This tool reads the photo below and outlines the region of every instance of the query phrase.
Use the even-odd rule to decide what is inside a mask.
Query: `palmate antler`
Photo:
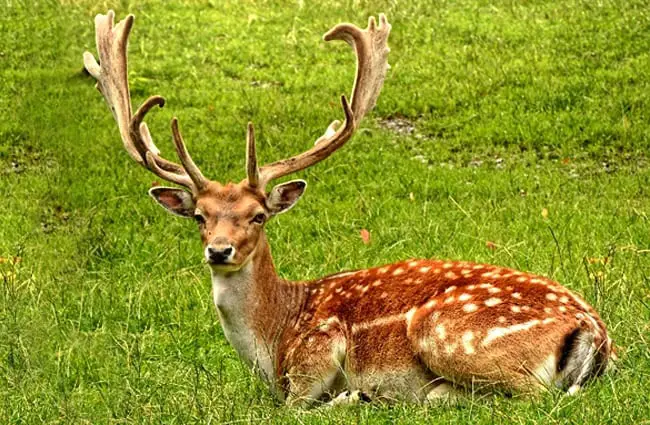
[[[182,165],[164,159],[153,142],[148,127],[143,120],[147,112],[157,105],[163,107],[164,99],[157,95],[147,99],[133,115],[127,76],[127,42],[134,18],[131,14],[114,26],[114,11],[110,11],[105,15],[97,15],[95,19],[97,47],[100,65],[89,51],[84,53],[84,63],[87,70],[97,81],[97,86],[111,109],[118,126],[125,149],[134,160],[163,179],[183,186],[196,193],[200,191],[209,183],[189,155],[179,131],[177,118],[172,119],[172,131],[177,153]],[[388,66],[387,59],[388,51],[387,40],[391,27],[384,14],[380,14],[378,26],[373,16],[369,20],[368,26],[364,31],[353,24],[339,24],[324,35],[324,41],[343,40],[352,45],[357,57],[357,70],[350,103],[343,95],[341,100],[345,117],[343,124],[338,120],[333,121],[311,149],[293,157],[258,167],[253,126],[249,123],[247,133],[247,176],[249,185],[262,189],[272,180],[306,168],[326,158],[348,141],[367,112],[373,108],[381,90]]]
[[[373,17],[369,18],[368,26],[364,31],[352,24],[338,24],[324,35],[324,41],[344,40],[354,48],[357,58],[356,74],[350,104],[344,95],[340,98],[345,115],[345,120],[342,125],[339,120],[333,121],[312,148],[298,155],[265,165],[261,169],[257,167],[252,123],[248,127],[247,169],[249,184],[262,187],[272,180],[309,167],[328,157],[347,142],[351,137],[366,113],[374,107],[384,82],[385,75],[389,67],[387,57],[390,50],[386,44],[391,28],[384,14],[379,14],[379,27]]]
[[[193,161],[188,153],[178,128],[177,118],[172,119],[171,127],[177,152],[182,165],[167,160],[160,156],[160,152],[153,142],[148,127],[143,120],[146,114],[155,106],[164,107],[164,98],[157,96],[150,96],[133,115],[127,75],[127,50],[128,38],[135,18],[131,14],[114,26],[114,13],[111,9],[106,15],[97,15],[95,19],[96,41],[100,65],[89,51],[84,53],[84,64],[89,73],[97,80],[97,87],[106,100],[116,120],[125,149],[134,160],[163,179],[186,187],[196,193],[205,187],[207,181]]]

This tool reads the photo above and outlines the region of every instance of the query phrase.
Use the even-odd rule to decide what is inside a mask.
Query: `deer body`
[[[550,387],[572,387],[603,371],[611,352],[611,343],[605,326],[595,311],[579,297],[560,285],[543,277],[490,265],[434,260],[411,260],[370,269],[344,272],[308,282],[287,282],[275,276],[268,244],[264,238],[260,251],[244,269],[227,275],[213,273],[213,288],[216,306],[226,337],[247,364],[256,365],[259,373],[279,394],[292,402],[326,399],[341,392],[358,390],[372,397],[421,401],[445,395],[455,387],[471,389],[496,388],[506,391],[531,392]]]
[[[350,103],[344,95],[341,99],[345,121],[334,120],[312,148],[300,154],[259,167],[252,124],[248,125],[246,159],[247,178],[238,183],[221,184],[205,178],[188,153],[175,117],[172,121],[173,138],[181,165],[162,157],[143,118],[155,106],[165,104],[161,96],[151,96],[133,114],[127,78],[126,47],[134,16],[129,16],[115,26],[113,11],[95,18],[97,45],[101,65],[86,51],[83,62],[112,110],[126,151],[138,164],[164,179],[186,188],[154,187],[148,193],[172,214],[196,220],[212,277],[215,306],[226,337],[243,360],[258,371],[276,393],[292,404],[332,398],[335,402],[365,395],[387,399],[427,400],[440,398],[464,390],[497,388],[509,392],[534,392],[556,386],[575,391],[589,378],[601,374],[613,352],[606,328],[596,312],[578,296],[548,279],[496,266],[437,260],[412,260],[370,269],[344,272],[308,282],[289,282],[277,276],[264,230],[267,221],[295,206],[307,184],[299,179],[276,185],[269,192],[264,188],[273,180],[317,164],[345,144],[378,98],[387,68],[387,40],[391,27],[383,14],[377,23],[372,17],[364,30],[350,24],[339,24],[325,35],[325,40],[343,39],[353,47],[357,57],[357,70]]]

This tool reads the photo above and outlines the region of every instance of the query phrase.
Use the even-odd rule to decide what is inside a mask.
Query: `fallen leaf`
[[[154,181],[151,183],[151,187],[157,187],[161,185],[159,181]]]
[[[609,260],[609,257],[605,257],[603,258],[588,258],[587,260],[589,264],[608,264]]]
[[[549,213],[547,208],[543,208],[541,212],[542,217],[547,220]]]
[[[570,163],[571,161],[571,159],[569,158],[564,158],[561,160],[562,164],[566,165]]]
[[[362,240],[365,245],[369,245],[371,236],[369,231],[365,229],[363,229],[360,231],[360,235]]]
[[[486,241],[486,247],[491,250],[496,250],[497,248],[496,244],[490,241]]]
[[[410,191],[409,196],[410,201],[415,201],[415,197],[412,191],[411,193]]]

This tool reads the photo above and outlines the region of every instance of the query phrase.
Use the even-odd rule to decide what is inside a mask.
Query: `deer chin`
[[[213,264],[207,263],[210,267],[212,271],[217,273],[219,274],[223,274],[237,272],[243,267],[243,264]]]
[[[219,264],[214,264],[207,262],[210,268],[214,273],[221,274],[229,274],[238,272],[250,263],[255,253],[255,249],[246,259],[240,263],[236,264],[235,263]]]

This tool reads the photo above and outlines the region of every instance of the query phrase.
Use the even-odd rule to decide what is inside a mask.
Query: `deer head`
[[[114,26],[114,11],[110,11],[105,15],[97,15],[95,22],[99,65],[91,53],[84,52],[84,63],[87,70],[97,81],[97,87],[107,101],[117,123],[125,149],[136,162],[161,178],[185,188],[155,187],[148,192],[157,202],[170,212],[178,216],[195,219],[199,227],[206,260],[214,270],[228,272],[238,270],[250,260],[262,237],[265,223],[274,216],[290,209],[303,194],[307,183],[301,179],[280,184],[267,191],[266,187],[273,180],[309,167],[326,158],[348,141],[367,112],[373,108],[382,87],[388,65],[387,60],[388,48],[386,43],[391,27],[383,14],[379,16],[379,26],[372,16],[365,31],[351,24],[339,24],[324,35],[325,40],[344,40],[353,47],[357,58],[357,69],[350,103],[344,95],[341,100],[345,118],[343,122],[334,120],[311,149],[295,156],[262,166],[258,166],[253,125],[249,123],[247,133],[246,167],[247,177],[239,183],[224,184],[205,178],[190,156],[180,132],[177,118],[172,118],[171,127],[179,164],[163,158],[154,143],[143,117],[155,106],[164,107],[165,100],[159,96],[151,96],[133,114],[127,76],[127,45],[134,18],[131,14]]]

